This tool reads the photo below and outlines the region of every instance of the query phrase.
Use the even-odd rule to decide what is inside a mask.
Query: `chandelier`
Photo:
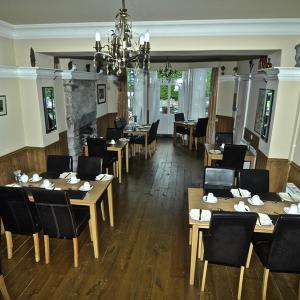
[[[110,31],[106,45],[101,45],[101,37],[99,32],[96,32],[95,37],[96,42],[94,47],[96,51],[94,55],[94,63],[97,68],[97,72],[106,70],[106,74],[115,73],[120,76],[125,68],[129,67],[132,68],[143,68],[144,70],[148,70],[150,62],[150,36],[148,31],[140,35],[139,42],[134,41],[131,18],[125,7],[125,0],[122,0],[122,6],[115,18],[115,29]]]
[[[174,71],[171,64],[167,59],[167,62],[164,68],[162,67],[158,70],[158,74],[161,79],[166,80],[169,82],[176,77],[177,71],[175,68]]]

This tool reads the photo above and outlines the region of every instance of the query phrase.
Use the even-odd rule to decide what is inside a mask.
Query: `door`
[[[179,96],[179,86],[173,82],[162,82],[160,85],[160,124],[158,132],[160,134],[169,134],[167,135],[173,134],[173,130],[174,114],[178,112]]]

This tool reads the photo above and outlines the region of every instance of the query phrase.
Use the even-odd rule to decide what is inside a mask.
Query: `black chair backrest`
[[[1,245],[1,241],[2,237],[1,239],[2,234],[0,234],[0,276],[3,275],[2,269],[1,254],[1,248],[2,250]]]
[[[68,238],[72,238],[77,237],[76,225],[75,221],[74,214],[70,201],[66,192],[62,191],[48,190],[42,189],[38,190],[36,189],[32,191],[32,192],[39,217],[41,221],[42,225],[43,233],[51,237],[60,238],[64,237]]]
[[[122,122],[120,118],[117,118],[114,120],[115,128],[119,129],[123,129],[124,128]]]
[[[127,120],[123,117],[121,117],[120,120],[123,128],[125,128],[127,124]]]
[[[199,118],[197,124],[196,123],[196,128],[195,133],[196,137],[202,137],[206,136],[206,131],[208,122],[208,118]]]
[[[238,267],[245,266],[253,232],[257,218],[257,214],[255,213],[225,212],[221,211],[212,211],[212,214],[209,228],[207,236],[204,239],[204,257],[208,262]]]
[[[106,134],[106,138],[107,140],[111,140],[114,139],[116,141],[122,137],[123,133],[122,129],[114,128],[107,128]]]
[[[95,180],[96,176],[102,173],[102,165],[103,159],[99,157],[82,156],[78,156],[78,160],[77,177],[83,180]]]
[[[203,188],[206,189],[220,189],[229,190],[234,186],[235,170],[231,169],[222,168],[210,167],[206,167],[204,170],[204,175]]]
[[[243,169],[243,166],[246,153],[247,149],[247,146],[243,145],[233,145],[226,144],[224,148],[222,163],[221,162],[222,167],[227,168],[231,168],[236,170],[240,170]]]
[[[66,172],[72,172],[73,170],[73,160],[72,156],[58,155],[48,155],[47,160],[47,172],[55,172],[59,173]]]
[[[97,157],[101,157],[103,158],[107,156],[107,146],[106,139],[100,138],[89,138],[87,139],[88,151],[88,156]]]
[[[268,258],[268,262],[266,267],[273,271],[291,273],[300,273],[300,259],[299,255],[300,251],[300,215],[280,215],[276,223],[273,233],[273,238]]]
[[[185,120],[184,115],[184,113],[177,113],[175,114],[174,115],[175,121],[184,121]]]
[[[268,170],[258,169],[246,169],[244,170],[240,170],[238,174],[238,187],[240,188],[250,190],[251,194],[255,194],[268,193],[269,191],[269,172]]]
[[[0,216],[3,222],[5,230],[13,233],[24,234],[32,234],[38,232],[40,228],[34,204],[29,202],[28,196],[25,191],[21,188],[16,187],[12,187],[0,186]]]
[[[216,132],[215,137],[215,143],[216,145],[220,145],[224,143],[227,144],[233,144],[233,133],[231,132]]]

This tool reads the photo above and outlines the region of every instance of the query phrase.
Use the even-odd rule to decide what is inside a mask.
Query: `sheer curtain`
[[[159,119],[160,111],[160,87],[159,80],[157,75],[157,71],[150,71],[149,73],[150,77],[149,96],[149,122],[151,123],[156,121]]]
[[[146,103],[146,84],[143,70],[138,69],[136,75],[135,74],[134,88],[133,109],[133,115],[137,115],[137,122],[140,123],[145,123],[146,121],[146,110],[147,112]]]
[[[179,104],[179,111],[184,112],[186,119],[196,120],[200,118],[206,117],[207,104],[206,89],[206,81],[209,69],[200,68],[202,69],[190,69],[184,72],[183,73],[183,81],[182,85],[179,90],[180,95],[180,99],[182,99]]]

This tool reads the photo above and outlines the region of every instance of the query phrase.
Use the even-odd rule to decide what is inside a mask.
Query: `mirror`
[[[273,100],[274,96],[274,90],[268,89],[259,89],[259,93],[257,105],[256,115],[254,129],[257,133],[259,133],[261,138],[265,141],[267,142],[268,140],[269,130],[271,118]]]
[[[46,133],[49,133],[57,129],[56,122],[55,102],[54,97],[54,88],[52,87],[42,87],[43,102],[44,108],[45,121]]]

